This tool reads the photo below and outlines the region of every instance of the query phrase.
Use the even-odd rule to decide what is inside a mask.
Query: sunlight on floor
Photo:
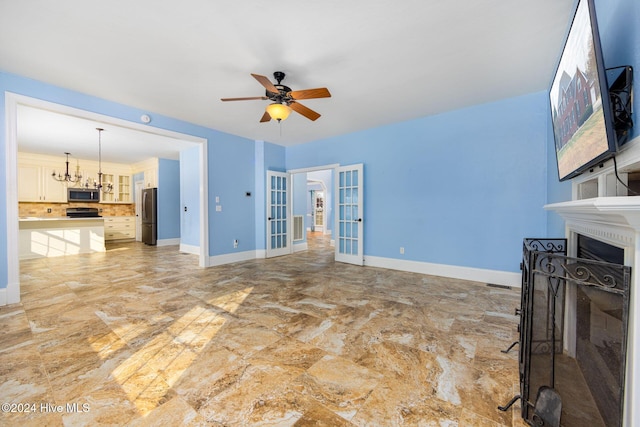
[[[196,306],[174,322],[163,332],[154,338],[115,369],[112,373],[127,395],[130,401],[134,403],[140,413],[145,415],[160,405],[167,392],[177,381],[226,322],[225,318],[210,308]],[[209,303],[231,313],[235,312],[254,288],[250,287],[242,290],[211,299]],[[123,325],[113,331],[122,338],[122,342],[129,342],[144,332],[144,328],[133,325]],[[110,336],[91,344],[99,354],[107,347],[109,352],[114,351]]]
[[[117,247],[115,248],[107,249],[106,252],[111,252],[124,251],[128,251],[131,249],[128,247]]]
[[[249,294],[253,291],[253,287],[249,287],[242,290],[218,297],[210,299],[207,302],[228,312],[233,313],[237,310],[244,301]]]

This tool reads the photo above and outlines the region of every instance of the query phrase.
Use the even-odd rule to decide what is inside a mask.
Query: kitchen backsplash
[[[100,215],[105,217],[114,216],[135,216],[135,204],[130,204],[74,203],[37,203],[19,202],[19,217],[66,217],[66,208],[73,207],[97,207],[100,211]],[[47,212],[49,208],[52,212]]]

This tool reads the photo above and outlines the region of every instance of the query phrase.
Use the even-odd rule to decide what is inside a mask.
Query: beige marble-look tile
[[[0,413],[0,425],[7,426],[21,426],[30,427],[53,426],[63,426],[63,414],[55,412],[43,410],[50,401],[44,401],[40,400],[35,402],[28,401],[26,406],[32,408],[27,410],[23,405],[19,411],[17,405],[15,408],[15,412],[4,412]]]
[[[319,348],[288,337],[284,337],[268,346],[259,352],[255,353],[249,360],[250,362],[256,360],[263,360],[286,367],[293,370],[298,369],[300,374],[307,370],[313,365],[326,355],[326,352]]]
[[[412,398],[407,394],[403,397],[398,395],[397,390],[404,386],[401,382],[394,380],[380,383],[373,392],[371,396],[351,420],[352,424],[359,426],[376,426],[380,425],[389,426],[413,425],[420,426],[445,426],[458,427],[458,414],[460,410],[456,405],[434,398],[420,400]]]
[[[1,403],[14,404],[36,403],[43,402],[52,402],[53,398],[52,391],[47,376],[47,371],[41,360],[40,355],[35,346],[21,348],[11,353],[0,353],[0,391]]]
[[[463,408],[460,415],[459,424],[458,422],[459,427],[502,427],[507,425],[484,417],[473,412],[465,408]]]
[[[510,413],[497,410],[498,405],[502,405],[513,397],[511,393],[512,377],[505,377],[499,373],[495,373],[472,368],[462,370],[457,366],[458,371],[456,379],[457,385],[457,392],[460,397],[461,406],[481,416],[504,425],[509,425],[512,421],[512,417]]]
[[[307,406],[304,413],[302,415],[294,424],[295,427],[345,427],[352,426],[353,424],[326,408],[314,402],[310,402]]]
[[[179,397],[175,397],[145,414],[129,421],[127,424],[130,427],[144,427],[167,426],[200,427],[223,427],[222,424],[208,422],[201,416],[187,403]]]
[[[349,360],[337,356],[327,355],[309,368],[306,373],[297,378],[294,383],[294,388],[300,393],[311,397],[321,404],[347,420],[351,419],[369,396],[382,377],[379,373],[372,371]]]
[[[279,340],[282,336],[271,329],[245,320],[234,318],[230,318],[211,341],[216,345],[221,346],[244,356],[250,356]]]
[[[296,376],[297,372],[264,362],[253,361],[253,363],[245,366],[234,379],[233,384],[200,404],[198,411],[207,421],[220,423],[226,425],[247,425],[292,424],[302,416],[303,411],[297,407],[296,401],[287,390],[288,385]]]
[[[392,342],[383,342],[370,346],[370,352],[358,362],[385,375],[351,421],[357,425],[418,425],[430,422],[434,425],[456,425],[459,409],[455,403],[444,401],[438,394],[443,371],[435,355],[430,353]]]
[[[78,410],[63,413],[64,426],[121,426],[128,425],[129,421],[141,415],[142,414],[130,400],[123,391],[119,384],[110,381],[107,382],[99,389],[88,392],[84,392],[68,400],[58,400],[57,403],[66,407],[67,403],[73,404],[77,404]]]
[[[514,341],[516,326],[512,312],[519,299],[519,290],[496,289],[474,282],[336,263],[328,239],[309,241],[309,250],[284,257],[252,260],[204,269],[198,267],[197,256],[179,253],[175,247],[152,247],[134,242],[110,244],[106,253],[23,261],[20,266],[22,303],[0,308],[0,399],[32,399],[59,404],[88,404],[90,411],[61,414],[38,414],[0,419],[18,425],[265,425],[339,425],[523,426],[516,409],[500,415],[495,407],[511,399],[517,379],[517,350],[507,356],[499,352]]]
[[[210,346],[205,348],[191,364],[184,371],[174,384],[173,389],[197,411],[211,398],[234,387],[241,378],[249,363],[240,356],[226,349],[215,346]]]

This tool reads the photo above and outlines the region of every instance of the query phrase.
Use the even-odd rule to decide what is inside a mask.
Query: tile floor
[[[0,425],[55,425],[332,426],[524,426],[517,408],[502,414],[495,407],[508,401],[517,391],[517,350],[505,355],[499,351],[516,339],[517,318],[512,315],[519,300],[519,290],[499,289],[476,283],[403,272],[335,263],[327,239],[313,238],[308,251],[274,259],[249,261],[207,269],[198,268],[196,255],[179,254],[176,247],[150,247],[137,243],[110,245],[107,253],[21,261],[22,303],[0,308],[0,402],[14,405],[0,415]]]

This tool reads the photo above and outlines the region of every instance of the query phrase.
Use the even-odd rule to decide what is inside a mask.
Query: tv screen
[[[560,181],[574,177],[615,154],[617,145],[611,118],[611,110],[607,83],[594,7],[593,0],[580,0],[577,5],[558,65],[549,92],[558,171]]]

